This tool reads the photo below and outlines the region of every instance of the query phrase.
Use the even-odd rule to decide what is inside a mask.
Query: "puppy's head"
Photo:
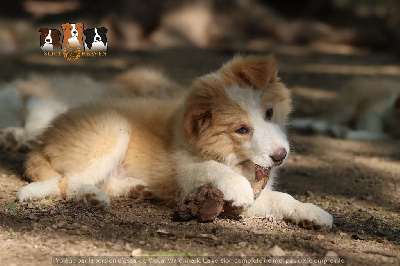
[[[47,28],[42,28],[38,31],[41,32],[40,41],[40,45],[42,46],[47,43],[50,44],[52,43],[52,39],[51,30],[50,30]]]
[[[206,159],[213,159],[232,166],[249,160],[263,167],[272,167],[282,165],[289,152],[289,145],[284,131],[285,121],[290,110],[291,98],[289,90],[282,84],[277,76],[277,66],[273,56],[259,57],[245,57],[237,56],[215,72],[197,79],[194,83],[186,101],[184,120],[185,135],[196,152]]]
[[[61,33],[56,29],[51,29],[51,35],[50,33],[52,42],[53,45],[58,45],[60,41],[59,41]]]

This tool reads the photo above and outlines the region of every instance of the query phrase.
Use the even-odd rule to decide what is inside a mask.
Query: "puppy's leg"
[[[189,194],[189,193],[202,186],[209,184],[212,186],[221,190],[224,195],[224,201],[232,201],[232,206],[245,208],[251,205],[254,201],[254,195],[250,183],[247,178],[235,172],[229,167],[215,161],[208,161],[200,163],[182,163],[178,170],[177,178],[182,190],[182,200],[186,198]]]
[[[384,133],[384,129],[382,115],[377,113],[368,113],[359,119],[356,125],[356,130],[348,131],[345,137],[346,139],[361,140],[382,140],[387,139],[390,137]]]
[[[138,179],[127,177],[114,176],[109,179],[107,183],[102,185],[100,188],[108,195],[114,197],[127,197],[138,198],[151,199],[153,194],[149,191],[147,182]]]
[[[297,224],[300,224],[307,228],[322,229],[328,229],[332,228],[333,219],[330,214],[318,207],[310,203],[303,203],[296,200],[288,194],[270,190],[267,186],[262,192],[255,202],[247,209],[246,214],[251,215],[255,215],[269,217],[271,216],[278,219],[285,219]]]
[[[48,196],[60,196],[60,190],[58,185],[59,181],[59,176],[47,179],[41,181],[33,182],[21,188],[18,193],[17,197],[20,203],[21,202],[22,202],[30,200],[35,200],[47,197]]]

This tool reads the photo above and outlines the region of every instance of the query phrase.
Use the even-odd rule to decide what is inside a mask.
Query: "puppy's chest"
[[[80,43],[78,39],[76,38],[78,37],[72,37],[68,39],[68,42],[69,44],[80,45]]]

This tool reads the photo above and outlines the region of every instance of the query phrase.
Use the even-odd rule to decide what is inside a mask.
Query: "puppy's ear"
[[[260,90],[265,91],[269,85],[271,83],[279,81],[279,79],[277,76],[278,69],[277,64],[273,56],[269,55],[270,56],[254,56],[244,57],[238,56],[222,68],[222,70],[227,68],[231,70],[234,75],[241,81],[248,85]]]
[[[68,24],[66,23],[64,24],[61,25],[61,26],[63,30],[63,31],[67,31],[66,30],[68,26]]]
[[[102,32],[107,33],[108,32],[107,28],[103,27],[102,27],[100,28],[99,28]]]
[[[84,24],[82,23],[77,23],[76,22],[75,27],[79,28],[83,30],[84,26]]]
[[[186,137],[189,138],[198,136],[202,132],[211,126],[212,120],[212,107],[213,95],[212,88],[201,78],[193,82],[192,88],[186,100],[185,110],[183,122],[185,134]]]
[[[88,33],[88,29],[85,29],[83,32],[84,35],[86,36]]]

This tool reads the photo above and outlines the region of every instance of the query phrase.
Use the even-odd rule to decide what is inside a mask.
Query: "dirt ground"
[[[104,211],[86,208],[83,204],[54,199],[23,203],[16,202],[16,194],[19,188],[28,183],[22,179],[23,154],[0,152],[0,265],[50,265],[54,256],[128,256],[140,254],[145,258],[156,256],[179,256],[187,259],[201,257],[226,256],[230,258],[248,258],[253,257],[276,258],[281,255],[290,258],[312,258],[303,265],[322,263],[327,253],[340,257],[349,265],[369,265],[400,264],[400,140],[373,142],[339,140],[324,136],[302,135],[289,130],[292,152],[285,166],[281,169],[278,190],[289,193],[299,200],[316,204],[334,215],[334,228],[329,232],[317,232],[304,229],[292,224],[268,218],[248,217],[235,220],[219,219],[210,223],[178,222],[171,219],[172,210],[154,202],[121,198],[112,199],[110,208]],[[271,48],[280,63],[280,77],[293,91],[295,108],[292,117],[313,116],[329,109],[340,85],[353,76],[369,76],[375,74],[400,81],[399,59],[390,54],[381,54],[358,51],[349,54],[339,49],[334,51],[342,54],[323,53],[300,47]],[[80,59],[75,62],[68,62],[63,58],[45,57],[39,53],[32,53],[15,56],[0,56],[0,80],[8,81],[31,72],[44,73],[85,73],[99,79],[108,79],[129,67],[139,65],[154,66],[163,70],[174,79],[188,86],[193,78],[216,69],[235,53],[231,51],[183,49],[179,50],[143,51],[132,52],[110,51],[105,59]]]

